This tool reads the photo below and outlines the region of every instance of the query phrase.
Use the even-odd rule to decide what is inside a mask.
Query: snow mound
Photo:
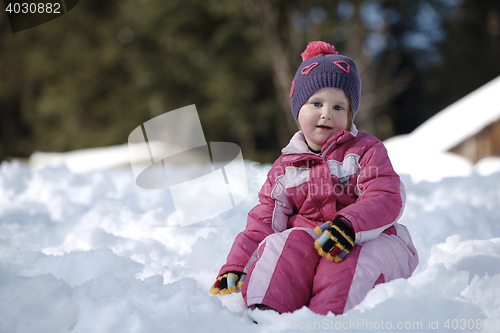
[[[319,316],[305,307],[293,313],[283,315],[257,310],[251,315],[261,323],[257,326],[248,316],[241,294],[210,296],[208,291],[236,236],[245,226],[247,213],[257,202],[257,194],[270,166],[246,161],[249,195],[237,207],[211,220],[181,228],[171,218],[174,207],[168,190],[145,190],[136,186],[130,168],[119,168],[81,173],[69,169],[64,165],[50,165],[33,170],[17,161],[0,164],[0,332],[236,332],[284,332],[302,329],[309,331],[330,329],[345,332],[393,331],[399,327],[413,331],[450,331],[464,319],[467,325],[460,332],[492,332],[500,330],[500,209],[500,172],[468,173],[461,177],[445,177],[434,182],[424,181],[413,183],[409,175],[402,176],[407,192],[407,207],[400,221],[408,227],[419,252],[421,263],[412,277],[379,285],[355,308],[340,316]],[[497,330],[487,329],[485,325],[496,325]]]

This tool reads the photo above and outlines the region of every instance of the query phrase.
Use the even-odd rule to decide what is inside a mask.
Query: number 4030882
[[[467,319],[454,319],[452,320],[448,319],[443,326],[444,328],[449,329],[457,330],[458,329],[474,329],[478,330],[483,329],[487,330],[490,329],[494,329],[496,332],[499,327],[499,323],[498,319],[476,319],[478,320],[471,319],[465,320]]]
[[[41,13],[50,14],[60,14],[61,4],[57,2],[55,3],[46,2],[48,3],[14,3],[10,2],[6,8],[6,12],[10,13],[21,14],[29,14],[27,13],[36,14],[34,13],[43,14]]]

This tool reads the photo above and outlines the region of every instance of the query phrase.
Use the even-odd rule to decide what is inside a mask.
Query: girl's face
[[[331,136],[339,131],[347,129],[350,103],[348,98],[344,91],[336,88],[326,87],[315,92],[304,104],[299,111],[298,118],[299,127],[303,133],[310,148],[317,151],[322,147]]]

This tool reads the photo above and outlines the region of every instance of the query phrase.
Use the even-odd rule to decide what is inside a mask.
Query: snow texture
[[[126,167],[82,172],[69,169],[65,164],[53,164],[33,169],[14,160],[0,164],[0,332],[219,332],[278,332],[335,330],[341,332],[393,331],[399,327],[408,331],[426,331],[461,332],[500,332],[500,306],[500,164],[497,159],[487,159],[473,168],[469,165],[465,175],[417,182],[409,175],[401,175],[407,190],[406,210],[400,221],[408,227],[419,252],[421,262],[413,276],[380,285],[370,292],[361,304],[343,315],[318,316],[305,307],[293,313],[280,315],[274,312],[255,310],[251,315],[259,321],[258,326],[250,319],[240,293],[223,296],[210,296],[208,291],[225,259],[236,234],[245,228],[247,212],[257,204],[257,193],[264,181],[270,166],[246,161],[250,194],[237,207],[211,220],[184,227],[177,225],[172,217],[175,209],[168,190],[144,190],[135,185],[131,169]],[[413,173],[424,172],[416,166]]]

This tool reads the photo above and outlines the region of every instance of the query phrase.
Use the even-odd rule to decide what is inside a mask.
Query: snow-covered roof
[[[409,134],[409,137],[423,145],[428,149],[438,152],[444,152],[449,150],[462,142],[468,138],[478,133],[488,125],[500,119],[500,76],[491,81],[452,104],[430,118]]]
[[[494,171],[500,163],[499,158],[477,163],[475,167],[464,157],[449,152],[450,149],[484,129],[488,125],[500,119],[500,76],[493,80],[444,109],[429,119],[409,134],[396,136],[383,141],[385,145],[394,168],[399,174],[410,174],[414,181],[426,180],[431,181],[438,181],[444,177],[453,177],[468,176],[474,171],[481,174],[488,171],[492,166]]]

